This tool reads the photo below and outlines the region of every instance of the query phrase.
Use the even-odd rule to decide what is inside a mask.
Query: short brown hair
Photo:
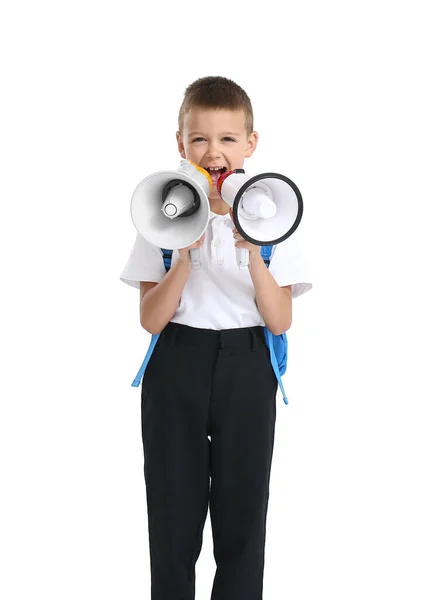
[[[244,110],[246,118],[246,125],[248,136],[253,132],[253,111],[250,99],[244,90],[237,84],[233,81],[227,78],[219,76],[207,76],[196,80],[187,87],[185,91],[184,99],[180,108],[178,120],[179,131],[182,132],[184,117],[189,110],[195,107],[202,108],[219,108],[231,110]]]

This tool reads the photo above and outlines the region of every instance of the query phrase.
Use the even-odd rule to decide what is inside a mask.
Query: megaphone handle
[[[195,248],[191,250],[190,249],[191,268],[195,270],[197,270],[202,268],[202,266],[200,258],[200,250],[199,248]]]
[[[240,270],[241,269],[248,269],[249,267],[249,250],[248,250],[244,248],[236,248],[236,259]]]

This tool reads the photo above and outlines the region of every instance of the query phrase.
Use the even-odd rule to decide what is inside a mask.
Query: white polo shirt
[[[255,302],[255,291],[248,268],[244,270],[238,268],[232,230],[234,226],[230,215],[217,215],[211,211],[203,245],[200,249],[201,269],[191,271],[182,293],[179,305],[170,321],[194,327],[217,330],[265,325]],[[270,272],[280,287],[292,285],[292,298],[298,297],[313,288],[308,266],[302,254],[297,231],[287,239],[274,247],[269,267]],[[166,274],[161,249],[145,240],[141,235],[137,234],[136,240],[120,278],[123,282],[140,289],[140,282],[160,282]],[[178,258],[178,251],[174,249],[172,257],[173,265]]]

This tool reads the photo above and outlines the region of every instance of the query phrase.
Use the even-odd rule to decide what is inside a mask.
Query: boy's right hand
[[[189,255],[191,249],[200,248],[203,244],[205,236],[205,234],[203,234],[195,243],[185,248],[180,249],[178,250],[179,254],[179,260],[185,264],[190,264],[191,262],[190,257],[190,253]]]

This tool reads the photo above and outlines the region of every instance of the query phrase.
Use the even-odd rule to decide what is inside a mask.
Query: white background
[[[118,280],[135,238],[128,205],[136,184],[149,173],[178,165],[175,135],[179,107],[187,84],[204,75],[224,75],[237,81],[252,98],[260,142],[256,153],[244,167],[253,173],[269,170],[285,173],[301,188],[305,208],[303,228],[314,275],[314,290],[295,300],[288,373],[283,380],[291,403],[286,407],[278,394],[276,434],[269,503],[264,588],[264,600],[435,599],[434,372],[433,206],[434,202],[434,22],[429,13],[430,2],[350,2],[184,3],[80,0],[61,2],[12,2],[0,11],[1,77],[1,351],[0,596],[6,600],[149,599],[149,560],[140,422],[140,390],[129,387],[149,342],[139,324],[138,293]],[[197,599],[209,599],[215,568],[209,517],[197,570]]]

